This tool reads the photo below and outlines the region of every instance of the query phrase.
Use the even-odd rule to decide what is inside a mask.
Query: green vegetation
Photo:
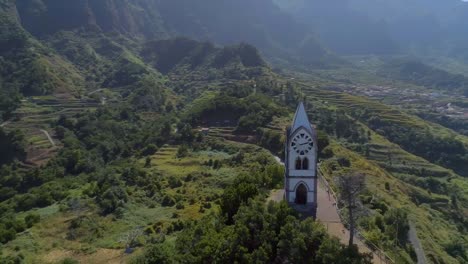
[[[467,153],[468,139],[462,135],[457,135],[452,131],[442,127],[426,123],[419,119],[408,115],[403,112],[374,101],[341,93],[321,90],[307,86],[305,88],[309,97],[332,103],[341,110],[347,111],[352,118],[356,119],[365,124],[374,131],[400,146],[407,151],[416,155],[424,158],[432,162],[451,169],[462,175],[466,175],[468,160]]]
[[[136,259],[133,263],[199,263],[214,262],[273,263],[277,261],[300,263],[371,263],[369,256],[361,255],[357,252],[357,248],[348,248],[340,244],[336,238],[329,238],[323,226],[311,219],[299,220],[293,210],[285,202],[278,204],[270,203],[266,209],[263,202],[252,201],[247,205],[241,206],[235,217],[234,222],[230,225],[223,224],[223,219],[216,215],[207,216],[196,223],[191,224],[178,235],[175,243],[164,241],[150,247],[142,257]]]
[[[430,263],[464,263],[468,261],[468,180],[468,141],[463,113],[453,118],[447,116],[466,107],[466,81],[460,60],[448,59],[449,68],[428,59],[407,60],[394,56],[368,55],[395,53],[397,46],[405,50],[409,46],[391,41],[395,33],[386,28],[386,22],[376,23],[373,16],[365,17],[344,6],[318,1],[307,3],[300,11],[305,12],[315,5],[330,7],[326,13],[318,7],[312,13],[324,44],[338,53],[367,55],[339,58],[319,42],[312,32],[269,1],[209,1],[202,4],[184,0],[164,1],[97,1],[77,0],[72,3],[38,0],[0,0],[0,263],[105,263],[114,260],[141,263],[190,263],[219,262],[370,263],[370,258],[330,237],[321,224],[297,215],[283,203],[266,204],[265,199],[270,189],[282,189],[284,169],[273,158],[270,152],[281,157],[284,147],[284,131],[291,121],[291,114],[298,101],[305,101],[311,121],[317,126],[322,175],[335,187],[336,176],[351,172],[366,174],[366,187],[357,198],[358,213],[355,225],[370,247],[379,246],[398,263],[415,263],[415,250],[407,240],[409,227],[414,225]],[[341,211],[346,226],[355,224],[347,222],[349,209]],[[200,42],[175,35],[206,39],[214,42]],[[324,24],[335,25],[325,35],[321,28]],[[339,23],[331,22],[338,13],[344,19]],[[344,28],[353,33],[333,35]],[[274,72],[262,55],[275,67]],[[426,106],[434,103],[430,112]]]
[[[23,136],[20,131],[7,132],[0,128],[0,150],[1,148],[0,157],[0,166],[6,164],[10,163],[16,160],[24,160],[25,156],[24,144],[24,140]]]
[[[460,74],[452,74],[443,70],[432,67],[416,60],[404,59],[396,59],[387,63],[379,70],[379,74],[389,79],[399,80],[430,88],[434,88],[448,90],[459,90],[462,94],[466,94],[468,91],[468,77]]]

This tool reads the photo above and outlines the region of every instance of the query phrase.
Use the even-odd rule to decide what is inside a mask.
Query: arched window
[[[301,159],[299,157],[296,159],[296,163],[295,168],[297,170],[301,170],[302,164]]]
[[[307,157],[305,158],[304,159],[302,163],[302,170],[308,170],[309,168],[309,161]]]
[[[307,202],[307,191],[308,193],[306,186],[302,183],[297,187],[296,192],[296,196],[295,203],[298,204],[306,204]]]

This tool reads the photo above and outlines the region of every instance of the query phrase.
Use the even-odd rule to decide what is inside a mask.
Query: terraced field
[[[344,140],[333,138],[330,146],[336,158],[325,160],[322,165],[325,170],[324,174],[332,183],[335,176],[343,172],[335,169],[337,158],[344,158],[350,161],[350,169],[359,171],[367,175],[367,186],[374,200],[379,200],[383,201],[392,208],[405,208],[409,213],[410,220],[415,223],[417,234],[423,246],[427,259],[431,262],[437,263],[443,260],[447,263],[457,263],[455,259],[448,255],[442,245],[449,243],[453,237],[457,236],[457,229],[461,223],[454,221],[450,193],[442,191],[432,192],[422,183],[429,179],[452,190],[460,190],[459,186],[467,186],[468,180],[458,175],[451,170],[435,164],[404,149],[380,134],[379,130],[374,131],[367,125],[369,121],[362,117],[362,113],[372,113],[388,123],[400,127],[410,128],[422,133],[429,133],[443,137],[450,137],[458,140],[468,146],[467,137],[439,125],[422,120],[403,111],[367,98],[326,90],[301,83],[296,83],[305,95],[307,103],[331,110],[341,110],[353,120],[360,130],[366,132],[368,136],[367,144],[360,146]],[[405,256],[405,252],[392,252],[392,246],[382,244],[386,251],[393,256]],[[460,191],[464,193],[459,197],[468,197],[468,192]],[[315,113],[311,110],[309,114],[312,118]],[[363,232],[364,236],[371,235]]]
[[[425,190],[408,184],[399,179],[392,174],[385,170],[376,163],[371,161],[352,151],[345,148],[336,142],[332,142],[330,146],[337,158],[341,157],[345,157],[351,161],[351,169],[356,169],[367,175],[366,180],[366,185],[374,200],[381,201],[393,208],[405,208],[409,213],[410,220],[415,223],[417,230],[417,234],[420,238],[428,258],[434,261],[438,259],[442,256],[453,261],[448,263],[457,263],[444,250],[440,245],[446,243],[451,237],[456,235],[457,231],[456,227],[449,218],[442,217],[435,204],[440,203],[440,206],[447,208],[449,199],[447,196],[434,194],[430,194]],[[333,182],[335,176],[343,172],[333,170],[335,159],[330,159],[323,162],[321,167],[323,175],[328,181]],[[382,242],[378,240],[373,242],[383,249],[395,259],[396,263],[404,263],[404,260],[398,260],[397,256],[401,254],[405,255],[404,251],[393,251],[397,248],[382,244]],[[416,196],[426,201],[420,205],[416,198]],[[363,231],[362,235],[368,238],[370,234]]]
[[[24,134],[27,142],[27,152],[26,165],[34,167],[43,165],[60,149],[61,145],[50,125],[57,120],[61,116],[65,116],[69,117],[84,111],[93,111],[99,106],[99,102],[92,99],[65,99],[48,96],[42,97],[34,97],[23,101],[21,107],[13,113],[14,118],[8,122],[4,124],[3,128],[8,131],[19,130]]]
[[[318,88],[299,82],[297,82],[298,87],[305,93],[308,98],[315,99],[325,104],[345,111],[348,113],[357,113],[367,111],[365,112],[373,113],[383,119],[392,123],[429,130],[429,131],[437,134],[443,136],[453,137],[462,142],[468,146],[468,137],[457,133],[440,125],[428,122],[415,116],[411,116],[399,110],[373,100],[348,94]]]
[[[366,158],[376,162],[381,166],[393,173],[414,175],[427,177],[430,176],[441,178],[448,178],[456,175],[453,171],[434,164],[420,157],[406,151],[400,146],[395,144],[371,129],[365,124],[356,120],[355,116],[362,112],[366,112],[373,113],[390,123],[404,127],[409,127],[423,131],[428,131],[437,135],[456,138],[468,146],[468,137],[459,134],[451,130],[436,124],[429,123],[417,117],[411,116],[399,110],[390,107],[373,100],[342,93],[324,90],[317,88],[300,84],[311,104],[319,102],[326,107],[343,110],[364,130],[370,133],[369,141],[367,145],[369,148]]]

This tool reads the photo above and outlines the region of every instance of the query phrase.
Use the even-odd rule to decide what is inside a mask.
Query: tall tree
[[[345,206],[348,210],[350,235],[349,242],[350,248],[353,244],[353,242],[355,231],[355,224],[357,215],[356,210],[358,207],[359,199],[359,195],[365,188],[365,175],[361,173],[351,173],[338,176],[337,181],[340,190],[340,194],[341,202],[345,204]]]

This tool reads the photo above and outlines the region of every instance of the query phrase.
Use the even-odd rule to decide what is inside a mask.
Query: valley
[[[414,263],[455,264],[468,262],[468,89],[466,37],[461,33],[466,26],[468,5],[455,1],[396,1],[379,6],[366,0],[345,0],[342,5],[326,1],[293,1],[163,0],[76,0],[73,4],[50,0],[0,0],[0,263],[52,263],[306,263],[365,264],[383,261],[399,264]],[[317,155],[285,162],[291,137],[289,129],[298,115],[293,113],[301,101],[306,106],[301,119],[310,119],[310,143],[296,143]],[[286,202],[282,193],[294,165],[307,174],[304,181],[315,181],[308,170],[317,157],[321,187],[318,192],[298,184],[297,199]],[[361,190],[350,199],[341,180],[346,177],[362,179]],[[293,208],[308,208],[310,194],[318,195],[318,221]],[[356,232],[354,245],[348,245],[350,230]],[[299,186],[307,195],[299,195]]]

